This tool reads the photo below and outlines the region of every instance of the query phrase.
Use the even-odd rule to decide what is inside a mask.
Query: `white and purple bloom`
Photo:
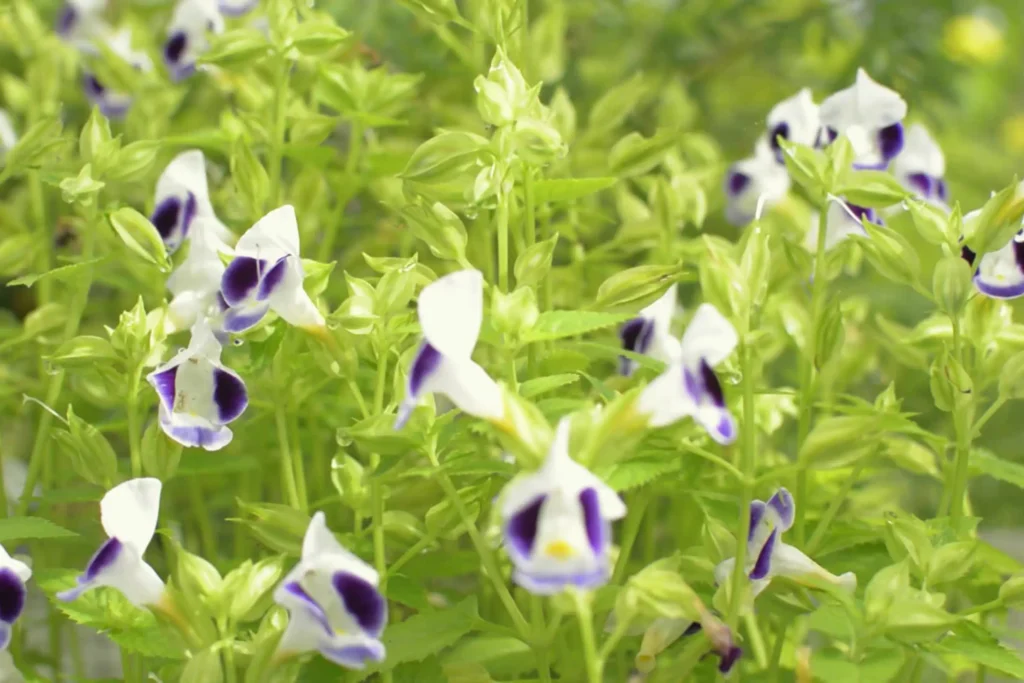
[[[637,669],[646,674],[654,669],[656,656],[681,637],[689,636],[704,631],[708,637],[714,652],[719,658],[719,672],[727,675],[742,655],[742,650],[736,643],[731,629],[702,605],[698,604],[700,621],[691,621],[687,619],[661,618],[657,619],[644,631],[640,648],[635,660]]]
[[[726,218],[732,224],[738,226],[746,225],[760,216],[764,210],[785,197],[791,185],[791,180],[784,166],[780,166],[776,155],[768,141],[762,137],[756,142],[754,155],[733,164],[726,173],[724,188],[726,199]]]
[[[168,253],[173,253],[188,239],[194,222],[202,221],[204,228],[220,241],[231,244],[234,240],[233,234],[217,217],[210,199],[204,154],[199,150],[189,150],[179,154],[169,163],[157,181],[155,192],[154,209],[150,218],[161,237]]]
[[[826,218],[825,247],[826,251],[832,249],[852,235],[868,235],[862,222],[866,221],[880,225],[882,221],[876,210],[851,204],[842,199],[833,197],[830,202]],[[820,215],[815,215],[811,221],[805,237],[805,247],[812,252],[817,250]]]
[[[221,450],[231,442],[234,433],[226,425],[238,418],[247,408],[248,398],[245,384],[237,374],[220,364],[222,347],[207,321],[201,318],[193,327],[189,346],[178,353],[169,361],[146,377],[160,398],[159,424],[168,437],[187,447],[201,447],[209,451]]]
[[[944,179],[945,169],[945,160],[942,150],[926,128],[920,124],[914,124],[907,129],[905,147],[894,160],[894,173],[903,185],[923,199],[945,205],[948,198],[947,186]]]
[[[704,427],[715,441],[724,444],[732,443],[736,436],[736,423],[728,409],[720,382],[713,369],[732,353],[738,342],[738,334],[730,322],[711,304],[702,304],[697,310],[679,345],[678,356],[665,372],[652,381],[641,393],[637,402],[637,412],[646,416],[649,427],[661,427],[669,425],[685,417],[691,417]]]
[[[973,279],[975,286],[981,293],[993,298],[1010,299],[1024,295],[1024,226],[1003,247],[995,251],[983,254],[979,259],[976,253],[965,244],[961,245],[961,257],[975,269]],[[969,224],[980,216],[982,210],[975,210],[964,216],[964,223]]]
[[[275,602],[288,610],[290,620],[278,646],[278,657],[287,657],[309,652],[318,652],[327,659],[347,668],[362,669],[369,662],[382,662],[386,651],[379,639],[387,621],[387,603],[378,590],[379,576],[374,569],[341,545],[327,526],[323,512],[317,512],[309,524],[303,542],[300,561],[284,579],[273,594]]]
[[[107,26],[103,19],[103,14],[106,8],[107,0],[66,0],[59,13],[55,29],[58,35],[68,43],[80,49],[91,49],[90,43],[93,38],[107,31]]]
[[[646,354],[669,365],[678,360],[680,349],[678,340],[672,335],[671,328],[672,319],[677,309],[677,300],[676,285],[672,284],[660,298],[640,311],[638,315],[625,323],[619,333],[624,350],[639,354]],[[636,370],[636,362],[622,355],[620,359],[620,372],[627,377]]]
[[[163,61],[169,72],[172,80],[179,81],[189,77],[196,69],[197,59],[209,48],[208,33],[221,34],[226,26],[217,0],[179,0],[173,12],[167,32],[167,38],[163,48]],[[225,3],[232,5],[239,3]]]
[[[224,329],[229,332],[242,332],[256,325],[271,309],[289,324],[311,331],[325,328],[325,319],[303,288],[305,274],[300,256],[299,234],[294,206],[285,205],[270,212],[249,229],[238,241],[235,247],[235,256],[224,272],[221,284],[221,296],[228,309],[224,314]]]
[[[444,395],[465,413],[494,422],[505,419],[505,407],[501,388],[471,356],[479,336],[483,315],[483,277],[479,271],[468,269],[449,274],[426,286],[419,295],[418,314],[424,338],[409,371],[405,398],[398,410],[396,429],[403,427],[422,397],[435,393]]]
[[[89,71],[83,71],[83,90],[90,103],[98,108],[107,118],[118,119],[125,116],[134,100],[133,95],[112,89],[100,81],[95,74]],[[99,39],[104,40],[111,51],[138,71],[149,71],[152,67],[152,62],[146,54],[132,48],[132,36],[130,30],[126,28],[115,32],[103,32]]]
[[[224,307],[219,292],[225,267],[219,255],[225,250],[223,243],[216,239],[204,225],[206,219],[195,219],[196,229],[190,240],[187,256],[167,279],[167,288],[174,295],[168,307],[167,321],[169,325],[165,331],[169,333],[192,328],[199,319],[206,318],[214,329],[215,334],[219,332]]]
[[[820,121],[823,127],[824,142],[828,144],[844,133],[849,140],[855,153],[854,167],[865,169],[885,169],[891,160],[899,154],[904,145],[904,132],[902,122],[907,112],[907,104],[898,93],[875,82],[864,69],[859,69],[853,85],[828,97],[819,108]]]
[[[21,614],[24,608],[27,591],[26,585],[32,574],[31,568],[24,563],[11,557],[4,547],[0,544],[0,650],[6,650],[10,643],[14,624]]]
[[[795,95],[776,104],[767,116],[768,141],[778,163],[784,163],[783,152],[779,143],[779,138],[810,147],[816,146],[819,142],[821,128],[817,104],[813,100],[811,90],[805,87]]]
[[[102,586],[114,587],[136,606],[161,607],[165,597],[165,585],[150,565],[143,560],[143,556],[155,533],[161,492],[161,482],[154,478],[139,478],[123,482],[106,493],[100,502],[101,522],[108,539],[91,558],[76,587],[58,594],[58,598],[65,601],[74,600],[90,589]]]
[[[504,544],[514,567],[513,580],[531,593],[542,595],[556,594],[568,586],[590,589],[603,585],[610,576],[609,551],[611,544],[611,522],[625,516],[626,506],[616,493],[595,475],[571,458],[569,452],[570,422],[564,417],[557,427],[546,461],[537,471],[517,477],[506,486],[500,497],[500,511],[503,522]]]
[[[781,541],[782,534],[793,526],[795,515],[795,502],[787,489],[781,488],[766,502],[755,500],[751,504],[745,568],[755,597],[766,588],[773,576],[783,576],[799,583],[809,583],[813,587],[815,582],[826,581],[851,592],[856,589],[857,577],[851,572],[837,576],[829,572],[812,560],[803,552]],[[715,569],[716,580],[720,585],[728,582],[735,566],[735,558],[730,558],[720,563]]]

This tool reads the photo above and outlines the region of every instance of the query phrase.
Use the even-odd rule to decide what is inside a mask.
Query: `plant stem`
[[[819,220],[815,258],[813,265],[811,301],[810,303],[811,315],[805,338],[805,359],[800,371],[799,412],[797,447],[797,458],[800,465],[797,476],[796,493],[797,504],[795,526],[799,542],[803,543],[806,538],[806,512],[808,505],[806,498],[808,479],[807,464],[801,460],[799,454],[811,428],[814,407],[815,381],[816,330],[823,304],[826,282],[824,270],[826,253],[825,246],[827,229],[828,199],[826,199],[819,213]]]
[[[547,629],[544,618],[543,601],[541,596],[533,595],[530,602],[533,631],[532,645],[537,661],[537,668],[541,683],[551,683],[549,642],[546,637]]]
[[[750,507],[753,496],[753,485],[756,468],[757,429],[755,415],[755,352],[745,335],[741,341],[741,367],[743,386],[743,420],[741,432],[741,448],[739,462],[739,468],[743,476],[736,534],[736,554],[731,583],[731,594],[727,622],[730,629],[735,629],[742,600],[743,586],[747,579],[746,540],[749,534],[750,516]]]
[[[788,626],[783,626],[777,635],[771,656],[769,667],[769,674],[766,680],[769,683],[777,683],[779,678],[781,658],[782,652],[786,641],[786,637],[788,630]]]
[[[447,497],[451,500],[480,558],[486,573],[522,639],[529,642],[531,630],[529,625],[504,582],[497,563],[489,547],[477,528],[473,518],[468,512],[451,479],[441,468],[436,453],[436,442],[432,442],[427,449],[428,459],[437,472],[438,481]]]
[[[972,429],[972,438],[977,438],[980,434],[983,427],[1007,401],[1006,397],[999,396],[989,407],[983,415],[977,420],[975,422]]]
[[[846,500],[849,494],[869,460],[873,459],[873,455],[868,455],[857,462],[851,473],[844,481],[838,494],[832,500],[823,517],[819,522],[805,548],[806,554],[813,555],[822,541],[829,526]]]
[[[965,610],[958,613],[957,616],[964,617],[976,614],[984,613],[1005,608],[1005,606],[1002,599],[997,598],[989,602],[971,606]]]
[[[142,476],[141,441],[138,408],[138,398],[140,379],[142,368],[138,367],[134,371],[129,385],[127,401],[128,436],[132,477],[137,478]]]
[[[282,485],[289,504],[296,509],[304,510],[301,505],[292,464],[287,422],[287,415],[285,409],[285,403],[281,402],[277,405],[275,416],[280,452],[280,465],[282,477]]]
[[[281,192],[283,149],[285,143],[287,98],[288,94],[291,63],[282,55],[278,55],[278,62],[274,77],[274,102],[272,134],[268,164],[269,168],[269,190],[268,197],[271,203],[271,208],[278,206],[282,202]]]
[[[387,568],[387,575],[395,575],[399,569],[414,558],[427,547],[437,539],[433,535],[427,534],[422,537],[401,556]]]
[[[574,601],[577,613],[584,656],[586,665],[587,679],[588,683],[602,683],[602,662],[598,654],[594,636],[592,611],[586,595],[578,590],[572,590],[571,594]]]
[[[951,487],[950,504],[950,522],[957,533],[962,532],[963,518],[965,513],[970,449],[972,437],[971,416],[972,403],[970,395],[964,393],[955,386],[954,415],[954,425],[956,437],[955,465]],[[959,316],[950,316],[952,325],[954,354],[957,364],[966,372],[963,360],[963,347]]]
[[[211,518],[206,505],[206,499],[202,487],[202,479],[198,477],[189,478],[188,489],[199,534],[200,547],[205,558],[212,562],[216,562],[217,546],[211,523]]]
[[[638,536],[646,510],[653,495],[653,487],[648,486],[639,492],[627,509],[627,514],[620,540],[620,549],[616,565],[613,574],[612,583],[620,583],[626,571],[632,550]]]
[[[501,291],[507,293],[509,289],[509,274],[508,270],[509,262],[509,196],[503,191],[499,193],[496,213],[498,252],[498,284]]]
[[[355,189],[350,189],[346,192],[339,194],[332,221],[333,221],[326,231],[324,239],[321,243],[318,256],[320,261],[325,262],[331,258],[339,231],[343,223],[347,205],[357,193]],[[350,125],[349,147],[345,168],[345,181],[347,188],[355,188],[357,181],[357,170],[362,154],[364,130],[360,122],[353,120]]]

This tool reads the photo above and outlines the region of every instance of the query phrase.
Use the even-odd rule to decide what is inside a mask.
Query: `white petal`
[[[131,29],[123,28],[106,34],[103,38],[109,49],[130,65],[144,71],[149,71],[152,67],[152,62],[146,53],[133,49]]]
[[[647,353],[651,357],[666,363],[673,363],[679,359],[680,349],[679,342],[671,333],[671,323],[677,309],[677,287],[674,283],[662,297],[640,311],[639,316],[654,321],[653,335]]]
[[[102,526],[109,537],[116,538],[134,550],[137,555],[141,557],[151,541],[156,529],[162,485],[159,479],[152,478],[139,478],[126,481],[107,492],[100,503]]]
[[[904,119],[907,112],[907,104],[898,93],[875,82],[863,69],[859,69],[855,83],[850,87],[834,94],[821,103],[820,114],[822,124],[840,133],[846,132],[853,127],[869,130],[877,130],[894,124]]]
[[[793,96],[776,104],[769,113],[767,119],[767,125],[769,133],[782,123],[787,124],[788,128],[787,140],[807,146],[814,146],[818,136],[820,125],[818,106],[814,101],[810,89],[805,88]]]
[[[153,568],[136,554],[131,546],[126,546],[115,562],[97,575],[96,579],[92,582],[92,586],[106,586],[117,589],[135,606],[152,606],[160,603],[165,591],[165,585]]]
[[[18,138],[8,113],[4,110],[0,108],[0,152],[11,149],[17,142]]]
[[[190,241],[188,255],[167,279],[167,287],[170,292],[177,295],[186,292],[194,292],[200,294],[216,294],[219,290],[225,267],[220,257],[215,243],[205,235],[194,235]]]
[[[285,205],[270,212],[254,224],[238,241],[234,249],[238,255],[262,259],[274,263],[280,258],[287,255],[298,257],[300,252],[299,237],[296,214],[293,206]]]
[[[159,205],[163,200],[172,197],[182,198],[186,193],[190,192],[196,197],[197,203],[209,201],[209,195],[204,154],[199,150],[190,150],[177,155],[167,166],[157,181],[155,196],[155,204]]]
[[[772,556],[770,574],[774,576],[783,576],[798,582],[809,579],[825,580],[852,592],[856,587],[856,576],[851,573],[836,576],[819,565],[798,549],[785,543],[778,543]]]
[[[834,200],[830,204],[827,217],[825,249],[830,250],[853,235],[863,235],[867,234],[860,220],[842,201]],[[809,251],[816,251],[820,216],[815,216],[812,220],[806,236],[805,245]]]
[[[681,364],[674,364],[652,381],[642,390],[637,402],[637,412],[648,417],[648,425],[653,428],[667,426],[685,417],[693,415],[697,408],[693,398],[686,390],[684,379],[684,370]]]
[[[701,358],[711,367],[716,366],[732,353],[738,343],[738,335],[734,327],[713,305],[705,303],[699,306],[681,340],[682,354],[688,363]]]
[[[732,225],[744,225],[759,217],[766,210],[785,197],[791,186],[790,178],[784,166],[778,163],[766,140],[762,138],[757,143],[754,156],[737,162],[730,168],[726,182],[727,218]],[[743,183],[734,180],[738,175],[746,179]]]
[[[714,570],[714,574],[717,585],[726,585],[732,581],[732,575],[735,564],[735,558],[728,558],[717,565]],[[759,580],[750,580],[750,583],[753,597],[758,596],[770,584],[770,579],[761,579]]]
[[[483,275],[477,270],[465,270],[455,272],[440,278],[423,289],[418,299],[418,314],[423,333],[428,343],[447,357],[453,359],[469,358],[478,340],[483,314]]]
[[[279,642],[277,650],[281,653],[291,653],[295,654],[318,651],[321,642],[326,636],[323,626],[306,611],[298,606],[285,605],[289,610],[289,621]]]
[[[312,567],[329,567],[333,570],[341,570],[357,575],[375,586],[379,583],[379,575],[375,569],[339,543],[334,535],[327,526],[323,511],[317,511],[311,520],[304,537],[302,549],[302,561]]]
[[[18,578],[24,583],[28,582],[32,575],[32,569],[25,563],[12,557],[2,545],[0,545],[0,569],[4,568],[11,569]]]
[[[480,365],[469,359],[454,360],[442,355],[441,363],[432,375],[426,380],[421,395],[432,393],[443,394],[465,413],[483,419],[493,421],[502,420],[505,415],[504,399],[501,388]]]
[[[288,261],[284,278],[267,300],[272,310],[276,312],[280,317],[293,326],[304,328],[316,328],[323,327],[327,322],[303,287],[304,274],[302,268],[301,263],[297,257],[290,257]]]
[[[219,362],[222,349],[221,344],[216,337],[209,323],[204,319],[199,319],[192,328],[190,341],[187,349],[188,357],[195,359],[203,359],[215,364]]]
[[[915,173],[922,173],[935,178],[941,178],[945,173],[945,161],[943,153],[938,144],[922,124],[913,124],[907,129],[904,147],[894,161],[894,171],[897,176],[903,176]]]

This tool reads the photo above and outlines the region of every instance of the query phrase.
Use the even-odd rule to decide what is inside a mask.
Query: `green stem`
[[[139,387],[142,368],[138,367],[133,373],[128,391],[127,404],[128,433],[132,478],[142,477],[141,440],[138,409],[138,401]]]
[[[640,532],[646,509],[654,494],[653,487],[649,486],[638,493],[636,497],[627,508],[627,515],[620,538],[619,554],[613,574],[612,584],[620,583],[627,569],[632,549]]]
[[[951,488],[950,501],[950,514],[952,526],[959,534],[962,530],[966,502],[969,461],[972,433],[970,414],[972,406],[970,396],[957,389],[954,402],[954,425],[956,437],[955,466]],[[954,356],[959,366],[966,372],[963,360],[963,344],[959,316],[951,316],[953,336]]]
[[[782,652],[786,641],[786,637],[788,630],[788,626],[783,626],[777,636],[773,649],[769,666],[769,673],[766,679],[768,683],[777,683],[779,679],[780,668]]]
[[[485,572],[495,588],[497,594],[507,611],[522,639],[529,642],[531,633],[530,627],[504,582],[497,563],[488,545],[477,529],[473,516],[470,515],[449,476],[442,470],[436,454],[436,442],[432,442],[427,450],[428,459],[437,472],[438,481],[446,495],[451,501],[479,556]]]
[[[387,575],[394,575],[407,563],[413,559],[437,539],[432,535],[428,534],[423,536],[401,556],[387,568]]]
[[[800,369],[798,438],[797,436],[797,456],[800,467],[797,474],[796,495],[797,505],[795,525],[799,542],[804,543],[806,536],[806,523],[808,472],[807,464],[801,460],[799,454],[809,433],[814,411],[816,339],[817,323],[820,317],[826,288],[826,275],[824,271],[826,252],[825,248],[829,199],[826,199],[819,213],[819,220],[816,251],[813,266],[813,278],[810,307],[811,317],[805,333],[806,347],[804,361]]]
[[[541,683],[551,683],[550,660],[550,642],[546,639],[547,628],[544,617],[543,600],[541,596],[533,595],[530,602],[533,631],[532,646],[537,662],[538,673]]]
[[[503,292],[509,292],[509,274],[508,270],[509,262],[509,199],[507,193],[501,192],[498,198],[498,204],[496,212],[498,251],[498,281],[499,289]]]
[[[739,511],[738,511],[736,555],[731,582],[731,595],[727,623],[731,629],[735,629],[742,601],[743,587],[747,577],[746,539],[748,538],[750,521],[750,507],[754,492],[753,483],[756,470],[757,429],[755,415],[755,351],[745,336],[741,341],[741,368],[743,384],[743,420],[741,432],[740,470],[743,476]],[[747,330],[752,327],[748,323]]]
[[[832,499],[823,517],[818,524],[806,546],[805,551],[808,555],[813,555],[824,538],[828,528],[845,502],[861,473],[873,456],[869,455],[858,461],[850,475],[845,479],[838,494]]]
[[[202,479],[198,477],[190,477],[188,485],[189,494],[196,523],[199,534],[200,547],[205,558],[212,562],[216,563],[217,547],[216,540],[211,523],[211,517],[207,508],[205,495],[202,489]]]
[[[282,55],[278,55],[279,62],[274,75],[274,105],[269,160],[269,191],[268,195],[272,208],[280,205],[282,201],[282,175],[283,147],[285,143],[287,101],[291,63]]]
[[[999,396],[989,407],[986,411],[974,424],[972,430],[972,438],[977,438],[980,434],[983,427],[1007,401],[1007,397]]]
[[[302,510],[308,510],[308,492],[303,455],[300,438],[302,432],[298,423],[298,412],[293,408],[288,410],[289,424],[289,434],[294,440],[290,448],[291,459],[300,503]]]
[[[346,192],[338,195],[337,202],[331,224],[327,228],[324,240],[320,243],[319,256],[320,261],[327,262],[334,253],[334,246],[344,220],[345,210],[349,202],[356,195],[357,172],[362,153],[364,130],[361,123],[353,120],[350,125],[350,131],[348,155],[346,159],[345,176]]]
[[[296,509],[304,509],[301,505],[291,459],[285,402],[280,402],[275,412],[275,418],[280,451],[280,465],[282,477],[282,485],[289,504]]]
[[[592,610],[586,595],[579,590],[572,590],[571,594],[575,604],[580,628],[580,633],[585,661],[588,683],[602,683],[602,661],[598,654],[594,635]]]
[[[22,516],[26,513],[46,459],[51,451],[50,432],[54,416],[43,410],[38,423],[29,460],[25,484],[17,508],[17,514]],[[76,336],[86,307],[93,279],[93,269],[88,269],[78,282],[72,296],[72,303],[63,334],[63,342]],[[83,247],[82,256],[83,261],[92,259],[94,255],[98,220],[100,195],[98,193],[87,208],[85,228],[82,232]],[[51,377],[45,397],[45,403],[52,408],[60,396],[65,378],[65,371],[61,369]]]
[[[1005,605],[1002,599],[997,598],[989,602],[971,606],[965,610],[958,613],[958,617],[965,617],[975,614],[979,614],[997,610],[1004,609]]]

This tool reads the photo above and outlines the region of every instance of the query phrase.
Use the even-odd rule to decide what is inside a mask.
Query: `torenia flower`
[[[100,81],[95,74],[87,71],[83,73],[83,88],[86,96],[90,103],[98,107],[105,116],[111,119],[119,119],[125,115],[133,102],[132,95],[114,90]],[[132,36],[130,30],[126,28],[115,32],[105,33],[100,39],[105,41],[110,50],[138,71],[149,71],[152,67],[152,62],[146,54],[132,48]]]
[[[976,268],[973,280],[976,287],[980,292],[992,298],[1009,299],[1024,295],[1024,227],[999,250],[983,254],[979,261],[975,252],[964,244],[961,249],[961,255],[971,266]],[[975,210],[964,216],[964,223],[968,224],[980,216],[981,210]]]
[[[167,37],[163,50],[163,59],[172,79],[178,81],[185,79],[195,71],[197,58],[209,48],[207,33],[220,34],[226,26],[217,0],[179,0],[173,12],[167,32]],[[225,4],[234,5],[239,3],[230,2]]]
[[[55,29],[58,35],[69,43],[81,49],[89,45],[92,38],[106,30],[106,25],[102,17],[107,5],[107,0],[67,0],[59,12]]]
[[[676,287],[674,283],[660,298],[640,311],[637,316],[624,324],[619,333],[624,350],[640,354],[646,354],[669,365],[678,359],[680,348],[678,341],[671,333],[671,323],[677,307],[677,298]],[[620,370],[622,374],[628,376],[632,374],[636,368],[636,362],[622,355],[620,359]]]
[[[187,256],[167,279],[167,288],[174,296],[168,307],[168,333],[189,329],[204,317],[213,325],[213,320],[218,320],[224,309],[219,292],[225,267],[219,255],[225,246],[204,227],[205,219],[196,219],[195,225],[198,229],[191,239]]]
[[[491,421],[504,420],[505,409],[501,388],[471,356],[479,336],[483,315],[483,275],[477,270],[461,270],[440,278],[423,289],[419,295],[418,314],[424,339],[412,363],[407,381],[406,396],[398,411],[396,429],[403,427],[420,399],[429,394],[438,393],[447,397],[466,413]]]
[[[781,488],[766,502],[755,500],[751,503],[745,570],[749,577],[755,597],[766,588],[773,576],[782,576],[801,583],[826,581],[851,592],[856,588],[856,576],[851,572],[836,576],[823,568],[798,549],[782,542],[781,535],[792,527],[795,515],[795,502],[787,489]],[[733,572],[735,558],[729,558],[715,568],[716,581],[720,584],[726,583]]]
[[[315,650],[331,661],[349,668],[362,669],[367,661],[379,662],[384,660],[385,648],[379,639],[387,620],[387,603],[378,591],[379,575],[374,569],[340,545],[326,524],[324,512],[317,512],[313,517],[304,537],[300,561],[284,579],[274,593],[274,601],[288,610],[290,620],[278,647],[278,657],[286,657]]]
[[[894,160],[894,173],[904,186],[926,200],[945,203],[948,197],[947,186],[944,179],[945,161],[942,150],[926,128],[919,124],[914,124],[907,129],[905,148]]]
[[[859,69],[853,86],[829,96],[820,106],[820,119],[825,131],[825,142],[831,142],[840,134],[846,134],[856,155],[855,166],[862,168],[884,169],[904,146],[904,134],[902,122],[907,112],[907,104],[898,93],[875,82],[864,69]]]
[[[838,198],[832,198],[826,216],[825,249],[830,250],[846,239],[851,235],[867,235],[862,222],[864,221],[880,224],[881,220],[877,213],[874,209],[857,206]],[[820,216],[815,216],[811,222],[805,238],[805,245],[808,250],[813,252],[817,250]]]
[[[101,523],[109,538],[91,558],[84,572],[78,579],[77,587],[58,594],[58,598],[65,601],[75,600],[86,591],[99,586],[107,586],[117,589],[136,606],[161,607],[165,594],[165,585],[150,565],[143,560],[143,556],[155,533],[161,492],[161,482],[154,478],[139,478],[123,482],[106,493],[100,503]]]
[[[810,89],[805,88],[793,96],[776,104],[769,113],[767,119],[768,141],[778,163],[783,163],[783,152],[778,142],[779,138],[807,146],[816,146],[819,141],[821,127],[817,105],[814,101]]]
[[[0,159],[8,151],[16,145],[18,137],[9,115],[6,110],[0,109]]]
[[[776,155],[766,138],[760,138],[755,146],[755,152],[753,156],[734,163],[727,172],[725,177],[726,217],[731,224],[739,226],[746,225],[760,216],[764,210],[782,199],[789,191],[791,180],[785,168],[779,165]]]
[[[268,311],[272,310],[289,324],[308,330],[323,329],[326,321],[303,288],[304,272],[300,257],[299,233],[294,207],[286,205],[272,211],[262,218],[241,237],[235,247],[235,257],[224,272],[221,285],[221,295],[229,310],[225,311],[224,326],[228,332],[241,332],[257,324]]]
[[[193,222],[202,221],[204,228],[221,241],[229,243],[235,241],[232,233],[216,216],[210,200],[204,154],[198,150],[189,150],[178,155],[170,162],[158,179],[155,190],[154,210],[151,216],[151,221],[161,236],[168,253],[174,253],[190,235]]]
[[[24,563],[11,557],[0,544],[0,649],[5,650],[10,643],[13,626],[23,610],[27,593],[26,584],[33,574],[30,567]]]
[[[713,368],[730,355],[738,342],[738,334],[730,322],[711,304],[701,304],[682,338],[677,356],[667,370],[645,387],[638,398],[637,411],[646,416],[649,427],[664,427],[686,417],[692,417],[702,425],[713,439],[722,444],[732,443],[736,435],[736,424],[725,403],[724,393]]]
[[[201,447],[209,451],[220,450],[230,443],[234,435],[226,425],[239,417],[245,410],[248,404],[247,390],[243,381],[237,374],[220,364],[221,346],[206,320],[202,319],[193,326],[189,346],[146,377],[160,398],[159,422],[163,431],[173,440],[187,447]]]
[[[596,588],[609,579],[608,555],[611,542],[611,521],[622,518],[626,512],[625,505],[616,493],[587,469],[573,460],[569,454],[570,421],[564,418],[558,425],[546,460],[538,471],[518,477],[508,484],[501,495],[500,509],[506,549],[514,565],[513,580],[532,593],[542,595],[554,594],[569,586]]]

